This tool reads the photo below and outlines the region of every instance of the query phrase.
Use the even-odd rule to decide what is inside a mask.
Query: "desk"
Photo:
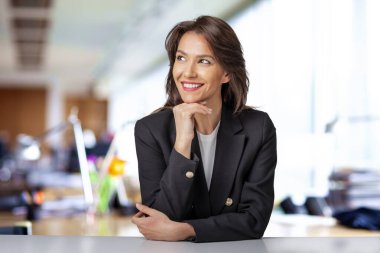
[[[380,242],[380,231],[371,231],[363,229],[355,229],[346,227],[339,224],[334,218],[328,217],[324,217],[304,215],[287,215],[273,213],[271,217],[270,221],[266,230],[263,237],[379,237]]]
[[[88,215],[84,213],[80,213],[69,217],[51,217],[41,218],[40,220],[32,222],[32,235],[39,235],[72,236],[129,236],[140,237],[142,236],[135,225],[131,221],[131,217],[118,215],[119,214],[113,214],[98,216]],[[9,226],[15,223],[22,221],[22,217],[18,216],[13,216],[9,213],[0,213],[0,226]]]
[[[135,225],[131,223],[131,218],[126,216],[121,216],[116,214],[100,216],[93,216],[82,213],[71,217],[55,217],[43,218],[32,223],[32,235],[39,235],[79,236],[118,236],[139,237],[143,236],[139,232]],[[326,218],[297,215],[283,215],[273,214],[263,237],[377,237],[380,242],[380,231],[370,231],[362,229],[351,229],[337,224],[333,218]],[[0,226],[10,225],[14,222],[21,221],[22,217],[15,217],[10,214],[0,213]]]
[[[43,253],[64,253],[68,252],[83,253],[103,253],[107,252],[118,253],[132,252],[147,253],[197,253],[195,252],[209,253],[213,252],[226,253],[236,252],[243,253],[266,253],[289,252],[293,253],[302,252],[324,252],[322,253],[333,252],[345,253],[351,252],[376,253],[380,252],[380,240],[377,238],[268,238],[257,240],[252,240],[228,242],[208,243],[174,242],[167,242],[149,241],[142,238],[124,237],[81,237],[51,236],[0,236],[0,248],[1,252]]]

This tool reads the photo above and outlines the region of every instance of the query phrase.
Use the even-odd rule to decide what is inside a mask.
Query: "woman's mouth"
[[[182,86],[185,91],[193,91],[197,90],[204,85],[203,84],[203,83],[187,82],[181,82]]]

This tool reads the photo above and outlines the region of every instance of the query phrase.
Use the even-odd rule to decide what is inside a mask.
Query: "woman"
[[[170,63],[170,69],[167,77],[166,90],[168,98],[163,108],[137,122],[135,128],[135,138],[142,198],[142,204],[136,204],[139,211],[132,220],[147,239],[168,241],[189,240],[201,242],[252,239],[262,237],[267,225],[272,211],[274,196],[273,184],[276,161],[276,138],[275,127],[267,114],[245,106],[249,83],[240,42],[231,27],[221,19],[208,16],[202,16],[193,21],[185,21],[178,24],[170,31],[166,39],[166,47]]]

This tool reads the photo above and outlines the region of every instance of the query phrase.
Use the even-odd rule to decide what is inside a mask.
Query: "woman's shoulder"
[[[241,118],[245,118],[253,120],[256,119],[262,119],[269,118],[269,117],[268,113],[265,112],[253,107],[246,107],[241,111],[239,115]]]
[[[247,107],[240,112],[239,117],[244,125],[251,125],[251,124],[255,125],[259,125],[263,126],[268,125],[268,124],[273,125],[273,123],[270,117],[267,112],[259,110],[259,109],[251,107]]]
[[[136,122],[136,126],[140,125],[140,124],[148,126],[158,126],[166,123],[170,121],[171,118],[173,118],[172,108],[160,108],[152,113],[140,119]]]

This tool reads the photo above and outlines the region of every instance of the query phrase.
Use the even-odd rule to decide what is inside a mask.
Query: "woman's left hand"
[[[139,230],[144,236],[147,239],[152,240],[171,241],[175,241],[184,240],[191,236],[195,236],[194,230],[192,226],[186,223],[176,222],[171,220],[163,213],[154,209],[141,204],[136,204],[136,206],[139,211],[132,219],[132,223],[136,224]]]

